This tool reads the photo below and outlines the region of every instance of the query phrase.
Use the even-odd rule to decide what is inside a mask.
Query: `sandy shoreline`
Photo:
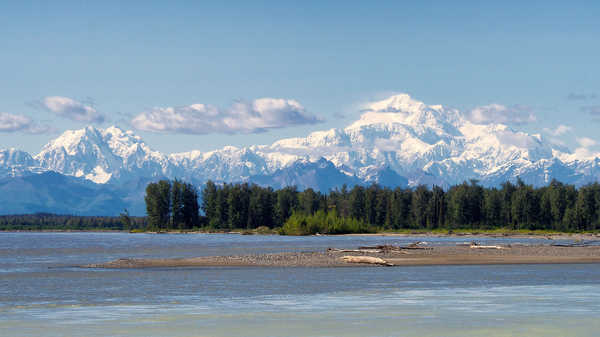
[[[412,250],[390,251],[377,253],[328,251],[320,252],[296,252],[235,256],[218,256],[172,259],[121,259],[99,264],[93,264],[82,266],[88,268],[141,268],[164,267],[192,267],[215,266],[250,267],[337,267],[360,266],[375,266],[370,264],[344,262],[342,256],[366,256],[380,258],[395,266],[444,265],[504,264],[533,264],[600,263],[600,246],[574,247],[559,247],[547,245],[514,246],[501,249],[474,249],[467,246],[445,246],[424,250]]]

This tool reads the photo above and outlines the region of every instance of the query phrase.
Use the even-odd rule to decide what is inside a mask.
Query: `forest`
[[[498,187],[485,188],[474,180],[454,186],[446,190],[439,187],[389,188],[376,185],[366,186],[342,187],[323,194],[310,188],[300,192],[296,187],[276,189],[246,183],[222,184],[208,181],[199,193],[195,186],[178,180],[163,180],[147,185],[145,198],[147,217],[130,217],[126,210],[119,217],[101,217],[43,214],[0,216],[0,230],[115,230],[156,231],[200,229],[220,231],[265,229],[271,232],[296,235],[357,233],[410,230],[543,230],[569,232],[600,231],[600,184],[594,183],[579,188],[553,180],[548,186],[536,188],[519,180],[515,183],[507,182]]]
[[[445,190],[440,187],[387,188],[376,185],[366,186],[342,187],[325,194],[309,189],[300,192],[294,187],[287,187],[279,190],[247,184],[218,184],[208,181],[202,190],[201,206],[210,227],[225,229],[254,228],[265,226],[271,228],[282,227],[281,234],[343,233],[409,229],[446,230],[460,229],[479,230],[485,229],[544,230],[572,232],[577,231],[594,231],[600,229],[600,184],[596,183],[578,188],[554,180],[547,186],[535,188],[519,179],[516,183],[506,182],[499,187],[485,188],[474,180],[457,185]]]

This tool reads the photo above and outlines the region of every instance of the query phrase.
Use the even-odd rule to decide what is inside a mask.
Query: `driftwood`
[[[511,248],[510,244],[506,246],[490,245],[482,245],[475,241],[473,241],[469,243],[458,243],[455,245],[460,246],[464,246],[469,247],[472,249],[502,249]]]
[[[427,243],[423,242],[416,242],[406,246],[400,248],[405,249],[420,249],[429,250],[434,249],[431,247],[424,247],[420,246]]]
[[[470,248],[473,249],[506,249],[507,247],[500,246],[494,245],[471,245]]]
[[[352,253],[383,253],[384,251],[380,249],[365,249],[361,248],[357,249],[342,249],[332,248],[328,248],[327,251],[329,252],[333,252]]]
[[[360,252],[361,251],[372,250],[378,250],[382,252],[387,251],[400,251],[402,248],[398,246],[388,245],[378,245],[376,246],[363,246],[359,247]]]
[[[357,263],[372,264],[386,266],[394,266],[394,264],[390,263],[383,259],[377,257],[365,256],[342,256],[341,259],[346,262],[351,263]]]
[[[424,247],[420,246],[425,243],[423,242],[416,242],[406,246],[399,246],[387,245],[367,246],[363,246],[358,248],[361,250],[372,249],[376,249],[384,251],[400,251],[406,249],[421,249],[430,250],[434,248],[428,247]]]

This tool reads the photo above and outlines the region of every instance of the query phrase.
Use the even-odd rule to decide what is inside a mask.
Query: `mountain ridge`
[[[68,130],[47,144],[36,156],[14,149],[0,150],[0,177],[18,177],[54,171],[66,176],[82,178],[100,185],[125,185],[131,182],[167,178],[180,178],[199,185],[210,179],[219,182],[252,182],[275,187],[295,185],[301,188],[313,188],[326,191],[342,184],[362,184],[377,183],[387,186],[441,185],[446,187],[470,179],[478,179],[483,185],[492,186],[519,178],[534,185],[544,185],[555,179],[578,186],[597,180],[600,176],[600,157],[588,153],[572,152],[539,134],[530,134],[516,130],[505,124],[475,122],[459,110],[438,105],[428,105],[405,94],[400,94],[363,106],[361,117],[345,127],[313,132],[304,137],[281,139],[270,144],[241,147],[226,146],[221,149],[206,152],[198,151],[164,154],[154,150],[132,131],[126,131],[114,126],[103,129],[90,126],[77,130]]]

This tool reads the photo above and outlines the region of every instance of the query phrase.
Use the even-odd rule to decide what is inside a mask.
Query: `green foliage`
[[[308,215],[304,213],[298,212],[293,213],[280,230],[280,234],[285,235],[313,235],[318,233],[327,234],[368,233],[374,231],[374,227],[368,225],[363,221],[352,218],[345,218],[338,216],[336,211],[332,211],[327,213],[322,210],[320,210],[311,215]]]

